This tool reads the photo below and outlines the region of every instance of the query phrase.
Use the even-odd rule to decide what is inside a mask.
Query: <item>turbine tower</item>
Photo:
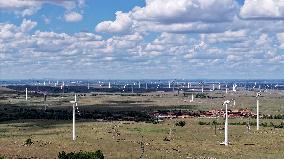
[[[110,90],[111,86],[110,82],[109,81],[108,87]]]
[[[194,98],[193,94],[192,94],[190,102],[193,102]]]
[[[171,88],[171,84],[172,83],[168,82],[168,88]]]
[[[257,102],[256,100],[257,104],[257,130],[259,130],[259,96],[261,96],[261,92],[258,92],[256,96]]]
[[[223,105],[225,105],[225,127],[224,142],[220,144],[227,146],[228,146],[229,142],[228,141],[228,104],[231,102],[228,100],[226,100]]]
[[[25,89],[26,93],[26,102],[28,99],[28,93],[27,88]]]
[[[237,84],[233,84],[233,92],[237,92],[236,91]]]
[[[226,84],[226,95],[228,92],[228,88]]]
[[[75,141],[76,139],[75,123],[75,109],[77,108],[74,108],[78,106],[77,105],[76,93],[74,97],[75,97],[75,100],[74,101],[70,101],[73,105],[73,124],[72,129],[73,127],[72,132],[72,140]]]

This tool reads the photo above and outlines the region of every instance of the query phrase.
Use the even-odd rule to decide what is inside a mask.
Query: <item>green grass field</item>
[[[34,120],[21,122],[15,121],[0,124],[0,146],[1,154],[9,158],[56,158],[59,152],[63,150],[67,152],[76,151],[91,151],[102,150],[106,158],[139,158],[142,151],[141,146],[141,142],[144,144],[145,150],[143,158],[284,158],[284,129],[263,128],[262,126],[260,131],[256,131],[254,126],[250,132],[247,132],[246,126],[229,126],[229,140],[232,144],[227,147],[219,144],[223,139],[223,125],[218,125],[217,135],[214,134],[214,125],[198,125],[198,121],[207,121],[211,119],[186,119],[186,125],[183,127],[174,126],[175,120],[169,120],[158,124],[146,123],[142,122],[138,123],[132,122],[82,122],[77,122],[77,139],[74,143],[71,139],[71,121],[56,121]],[[31,138],[34,144],[27,146],[24,145],[25,139]],[[240,119],[230,119],[231,123]],[[166,136],[171,141],[163,141]],[[217,119],[221,121],[224,119]],[[172,130],[170,135],[170,128]]]
[[[187,124],[183,127],[173,126],[178,119],[168,120],[158,124],[147,123],[143,122],[132,122],[118,121],[98,122],[90,120],[78,120],[76,128],[78,137],[74,143],[71,139],[72,120],[22,120],[0,122],[0,155],[10,158],[56,158],[59,152],[63,151],[67,152],[78,151],[91,151],[102,150],[106,158],[139,158],[142,153],[141,143],[144,147],[144,151],[143,158],[224,158],[284,158],[284,129],[279,129],[271,127],[262,127],[258,132],[253,125],[249,133],[245,125],[229,125],[229,141],[232,143],[227,147],[220,145],[224,138],[223,129],[223,125],[218,125],[217,135],[215,135],[215,130],[213,125],[199,125],[198,121],[211,122],[216,119],[204,118],[191,118],[185,120]],[[227,94],[212,93],[208,93],[208,95],[216,98],[196,99],[192,102],[189,102],[190,98],[169,93],[150,93],[143,96],[135,96],[103,95],[78,97],[80,110],[88,109],[113,111],[122,110],[132,110],[139,111],[148,110],[167,109],[171,108],[178,109],[202,110],[217,109],[223,108],[222,103],[227,99],[236,98],[236,106],[229,105],[229,108],[251,108],[255,113],[255,93],[251,92],[238,92],[235,94],[231,93]],[[32,107],[38,109],[44,109],[44,104],[48,104],[48,109],[59,108],[70,110],[72,109],[70,101],[74,97],[70,94],[66,94],[62,97],[48,96],[46,103],[43,103],[43,98],[39,97],[29,97],[29,101],[25,101],[23,95],[16,98],[11,98],[12,95],[8,93],[7,98],[0,99],[0,106],[4,108],[1,111],[15,107]],[[260,100],[260,112],[263,114],[284,114],[284,92],[274,92],[272,93],[264,93]],[[283,120],[261,119],[261,122],[280,124]],[[248,121],[248,119],[230,119],[229,123]],[[34,144],[25,147],[24,143],[30,137]],[[223,120],[221,117],[216,120],[222,124]],[[171,141],[164,140],[165,138]],[[256,119],[250,119],[252,121]]]

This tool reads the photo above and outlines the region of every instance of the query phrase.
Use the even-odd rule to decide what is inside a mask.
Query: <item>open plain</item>
[[[256,131],[256,127],[252,125],[249,132],[246,125],[237,125],[233,123],[254,121],[254,118],[229,118],[229,137],[230,145],[227,147],[219,144],[223,141],[224,135],[223,124],[216,125],[217,130],[215,135],[214,125],[210,124],[200,124],[200,122],[211,123],[215,120],[219,123],[224,123],[223,117],[213,118],[204,118],[200,117],[167,119],[156,123],[149,121],[129,121],[121,120],[85,119],[78,116],[76,122],[77,140],[73,142],[71,137],[72,129],[72,120],[68,118],[64,120],[56,119],[29,119],[2,121],[0,124],[0,154],[8,158],[56,158],[59,152],[63,151],[67,152],[90,151],[102,150],[106,158],[137,158],[141,157],[146,158],[284,158],[284,129],[268,126]],[[178,110],[203,111],[223,108],[222,102],[226,99],[230,99],[234,98],[237,101],[235,106],[230,105],[230,109],[248,108],[255,112],[255,92],[241,92],[225,94],[220,92],[207,92],[206,95],[210,98],[197,98],[191,103],[188,97],[183,94],[159,92],[139,94],[108,94],[104,93],[86,94],[78,94],[78,99],[79,111],[84,112],[89,111],[94,113],[129,112],[135,113],[139,112],[143,112],[147,113],[158,110]],[[72,107],[69,101],[73,99],[73,93],[68,93],[57,95],[49,95],[46,102],[43,102],[42,96],[31,96],[26,102],[23,95],[17,95],[16,92],[2,92],[1,109],[3,115],[5,112],[16,113],[8,110],[23,108],[33,109],[45,112],[45,105],[47,110],[65,110],[69,117]],[[284,96],[283,92],[277,91],[263,93],[260,99],[260,109],[261,114],[266,114],[275,115],[284,113]],[[284,119],[261,119],[261,123],[267,123],[280,124]],[[186,123],[184,127],[176,126],[175,123],[182,120]],[[25,141],[30,138],[34,144],[29,145],[25,145]]]

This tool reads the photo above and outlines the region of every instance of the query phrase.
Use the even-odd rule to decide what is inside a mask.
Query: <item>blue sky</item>
[[[51,78],[103,79],[133,79],[137,78],[152,79],[160,78],[165,79],[177,78],[196,79],[201,78],[210,79],[253,79],[257,78],[266,79],[284,78],[284,73],[282,69],[284,65],[284,30],[283,26],[284,14],[284,3],[277,0],[240,1],[232,0],[179,0],[175,1],[169,0],[81,0],[51,0],[33,1],[11,0],[0,2],[0,79]]]

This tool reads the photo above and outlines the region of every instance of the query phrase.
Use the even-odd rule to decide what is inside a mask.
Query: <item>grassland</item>
[[[0,124],[0,148],[2,155],[11,158],[28,158],[32,157],[37,158],[56,158],[59,152],[64,150],[68,152],[84,150],[85,151],[94,151],[98,149],[102,150],[107,158],[139,158],[142,152],[141,143],[143,144],[145,149],[144,158],[284,158],[284,129],[261,128],[257,133],[254,126],[249,133],[245,126],[229,126],[229,139],[232,144],[227,147],[218,144],[223,141],[223,133],[222,126],[218,126],[217,136],[214,133],[214,127],[211,125],[198,125],[198,121],[203,120],[210,120],[208,119],[186,119],[186,125],[183,127],[174,126],[175,120],[169,120],[159,124],[146,123],[142,122],[138,123],[134,122],[77,122],[77,139],[74,143],[71,139],[71,122],[49,121],[42,120],[30,121],[14,121]],[[34,144],[27,146],[24,145],[25,139],[31,138]],[[171,141],[164,141],[165,136]],[[169,133],[172,128],[171,136]],[[235,121],[232,118],[230,122]]]
[[[186,123],[185,127],[173,126],[180,119],[167,120],[158,124],[147,123],[143,122],[121,121],[116,121],[100,122],[92,120],[78,120],[76,125],[78,138],[74,143],[71,139],[71,120],[19,120],[0,122],[0,156],[3,155],[8,158],[55,158],[60,151],[91,151],[102,150],[106,158],[139,158],[142,153],[141,143],[144,147],[144,151],[143,158],[284,158],[284,129],[277,129],[270,127],[261,127],[261,131],[255,131],[255,127],[248,133],[245,125],[230,125],[229,130],[229,136],[230,146],[226,147],[219,144],[223,139],[223,125],[218,125],[217,135],[215,135],[214,125],[199,125],[198,121],[211,122],[216,119],[200,118],[193,118],[189,119],[183,119]],[[216,92],[206,94],[213,98],[195,99],[194,102],[189,102],[190,98],[183,96],[183,94],[161,93],[148,93],[137,96],[111,95],[102,94],[79,96],[79,102],[80,110],[93,110],[116,111],[130,110],[137,111],[164,109],[180,109],[201,110],[218,109],[223,107],[222,104],[225,99],[236,99],[236,106],[230,106],[230,108],[249,108],[255,111],[255,92],[242,92],[223,94]],[[30,107],[38,109],[44,109],[44,104],[48,105],[48,109],[61,109],[71,110],[70,100],[74,100],[72,94],[56,95],[49,95],[45,104],[42,97],[38,96],[29,97],[28,101],[24,101],[24,95],[10,94],[3,94],[0,103],[1,107],[9,109],[12,107]],[[260,99],[260,112],[263,114],[284,114],[284,96],[283,92],[274,92],[270,93],[263,93]],[[261,122],[274,123],[279,123],[283,120],[276,120],[262,119]],[[31,138],[34,144],[27,146],[24,145],[25,139]],[[230,119],[229,123],[244,121],[249,119]],[[218,118],[217,122],[223,122],[223,118]],[[163,140],[166,138],[171,141]]]

